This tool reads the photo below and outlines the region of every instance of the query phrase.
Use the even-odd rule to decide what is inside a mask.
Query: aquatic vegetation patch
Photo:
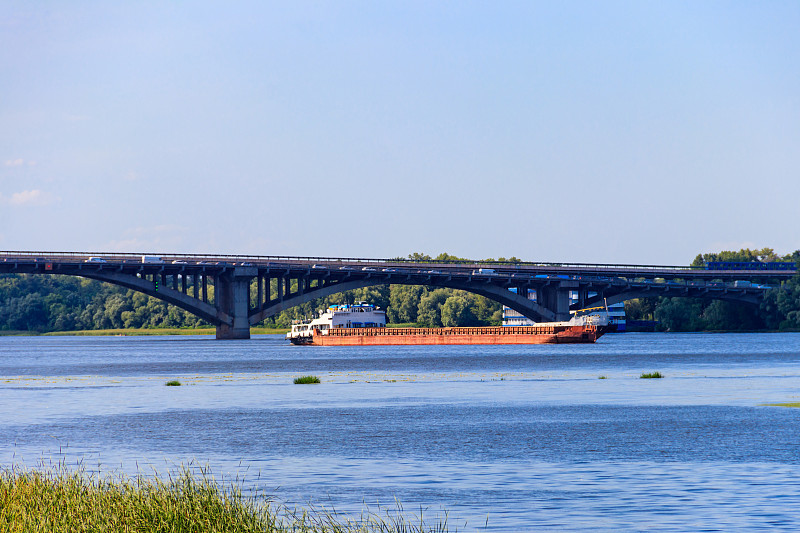
[[[773,403],[763,404],[761,405],[768,406],[785,407],[796,408],[800,408],[800,402],[784,402],[782,403]]]
[[[656,371],[657,372],[643,373],[640,376],[641,379],[654,379],[663,378],[664,376],[660,372]]]
[[[181,386],[181,385],[180,381],[176,380],[171,380],[167,382],[166,381],[166,386]]]
[[[300,532],[313,533],[333,532],[348,533],[409,532],[420,533],[447,532],[446,516],[430,526],[424,524],[422,516],[407,517],[402,508],[363,512],[356,520],[344,518],[336,512],[316,509],[290,509],[277,504],[260,493],[245,498],[240,485],[219,483],[205,470],[196,475],[187,469],[165,480],[141,476],[130,477],[122,475],[102,477],[98,474],[88,474],[84,471],[72,472],[61,466],[36,470],[0,468],[0,523],[4,532],[19,533],[38,531],[61,533],[80,531],[107,533],[122,531],[137,532],[195,532],[206,531],[278,533]]]
[[[294,384],[317,384],[321,383],[320,377],[309,375],[300,377],[294,379]]]
[[[602,375],[597,378],[599,379],[607,379],[607,376],[603,375]]]

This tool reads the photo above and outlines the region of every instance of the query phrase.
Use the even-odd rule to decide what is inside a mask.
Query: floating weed
[[[320,377],[309,375],[300,377],[294,379],[294,384],[317,384],[321,383]]]
[[[657,372],[643,373],[640,376],[641,379],[651,379],[662,378],[664,377],[660,372],[656,371]]]
[[[597,378],[599,379],[607,379],[607,376],[603,375],[602,375]]]
[[[181,386],[181,385],[180,381],[176,380],[171,380],[167,382],[166,381],[166,386]]]

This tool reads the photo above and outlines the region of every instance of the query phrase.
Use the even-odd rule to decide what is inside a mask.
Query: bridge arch
[[[661,290],[650,288],[634,288],[615,292],[601,293],[584,301],[583,306],[588,307],[600,306],[605,304],[612,305],[634,299],[645,298],[665,297],[696,298],[743,303],[751,305],[759,305],[761,301],[761,296],[755,293],[741,292],[712,291],[703,289],[693,290],[680,289],[666,290]]]
[[[530,318],[537,321],[552,321],[556,319],[554,312],[530,300],[497,285],[489,284],[482,286],[470,285],[451,280],[438,280],[427,283],[416,280],[405,280],[401,279],[389,281],[377,278],[370,278],[341,282],[317,288],[307,289],[302,293],[271,304],[250,314],[249,319],[250,325],[254,325],[287,309],[321,298],[346,291],[373,286],[394,284],[401,285],[420,285],[456,289],[483,296],[513,309]]]
[[[161,286],[156,290],[155,283],[144,278],[112,272],[95,272],[81,274],[81,277],[109,283],[127,288],[164,301],[199,317],[216,326],[230,322],[230,318],[225,314],[220,315],[215,306],[170,288]]]

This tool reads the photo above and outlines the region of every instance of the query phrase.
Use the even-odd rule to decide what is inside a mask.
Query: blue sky
[[[669,264],[687,264],[698,252],[768,246],[783,254],[800,248],[800,31],[800,2],[242,2],[7,2],[0,5],[0,250],[63,250],[381,257],[442,251],[473,258],[516,256],[527,260]]]

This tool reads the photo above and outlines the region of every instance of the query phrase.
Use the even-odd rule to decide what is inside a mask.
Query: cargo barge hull
[[[326,346],[420,345],[504,345],[593,343],[609,330],[607,326],[587,325],[585,326],[532,326],[486,327],[420,328],[346,328],[332,329],[325,332],[314,331],[312,335],[292,340],[295,344]]]

